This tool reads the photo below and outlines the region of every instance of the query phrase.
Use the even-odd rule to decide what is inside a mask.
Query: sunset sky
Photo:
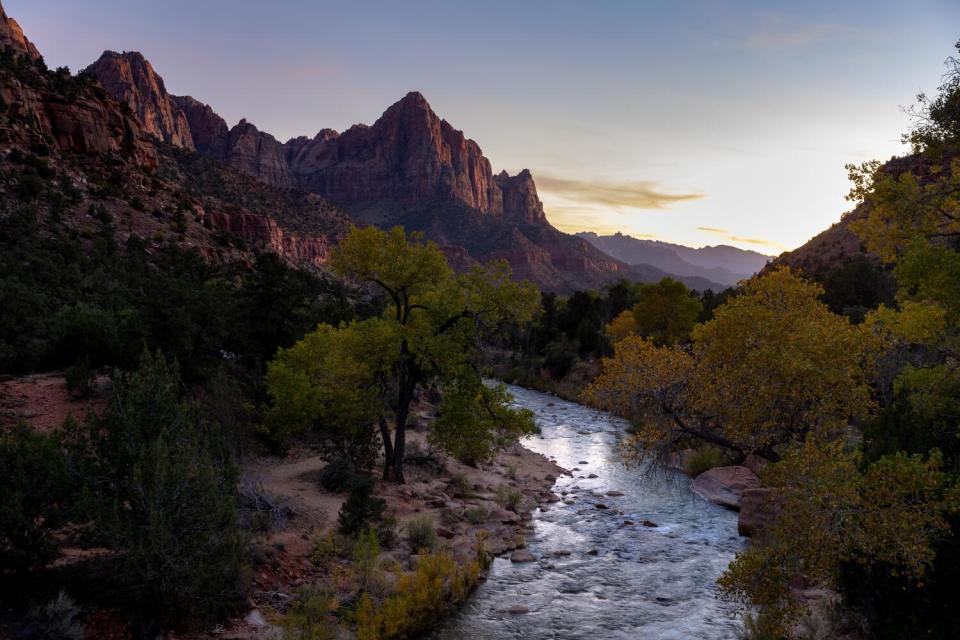
[[[847,207],[845,164],[902,153],[899,135],[909,124],[901,109],[920,91],[933,91],[960,31],[959,1],[666,2],[558,1],[421,2],[196,0],[4,0],[4,6],[41,50],[51,67],[65,65],[76,71],[95,60],[104,49],[142,51],[166,81],[168,90],[210,103],[231,125],[244,117],[281,139],[373,120],[409,90],[420,90],[438,113],[477,141],[497,171],[532,169],[550,220],[564,231],[616,231],[696,246],[724,243],[774,254],[797,246],[835,221]]]

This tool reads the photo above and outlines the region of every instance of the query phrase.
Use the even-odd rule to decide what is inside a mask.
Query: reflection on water
[[[434,640],[567,639],[736,639],[739,626],[730,606],[718,598],[714,582],[743,544],[736,532],[736,514],[707,502],[689,491],[687,480],[678,474],[669,478],[641,479],[636,469],[623,466],[616,447],[626,423],[607,414],[518,387],[510,387],[518,404],[533,410],[543,433],[524,442],[527,447],[553,458],[565,469],[577,468],[572,477],[560,477],[554,490],[568,499],[534,515],[535,533],[528,537],[528,549],[540,559],[534,564],[512,564],[507,558],[496,558],[489,578],[462,609],[431,636]],[[529,608],[529,614],[511,614],[508,610],[517,604]],[[623,492],[624,496],[607,496],[608,491]]]

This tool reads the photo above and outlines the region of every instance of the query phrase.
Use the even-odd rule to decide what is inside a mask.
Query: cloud
[[[656,183],[648,181],[618,182],[590,181],[560,178],[547,175],[539,175],[536,179],[537,185],[541,190],[569,200],[617,208],[630,208],[662,210],[675,203],[701,199],[706,196],[700,193],[666,193],[660,190]]]
[[[743,48],[754,49],[778,49],[802,47],[827,40],[848,39],[859,34],[859,30],[843,25],[828,23],[797,25],[785,24],[785,20],[779,19],[767,20],[754,30],[743,37],[740,44]]]
[[[775,242],[762,239],[751,238],[732,235],[730,235],[726,238],[732,241],[752,244],[777,248],[783,248],[780,244]]]
[[[726,229],[711,227],[699,226],[695,229],[703,232],[724,235],[729,234],[729,231]]]

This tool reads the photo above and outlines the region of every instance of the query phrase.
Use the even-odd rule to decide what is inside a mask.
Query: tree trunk
[[[384,456],[385,462],[383,474],[383,481],[391,480],[391,471],[393,464],[394,450],[386,419],[381,416],[379,426],[384,449]]]
[[[418,380],[418,376],[413,363],[410,359],[407,345],[404,341],[401,346],[403,356],[399,378],[398,402],[395,409],[396,419],[392,449],[392,456],[388,456],[384,473],[386,479],[398,484],[404,484],[403,462],[405,453],[405,433],[410,406]]]

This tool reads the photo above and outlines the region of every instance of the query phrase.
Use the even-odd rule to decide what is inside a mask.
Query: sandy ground
[[[0,380],[0,427],[9,427],[24,419],[39,431],[49,431],[61,425],[70,414],[76,419],[82,421],[90,410],[99,411],[105,406],[110,387],[109,376],[97,376],[95,383],[95,391],[91,399],[75,400],[70,397],[66,387],[64,376],[58,373],[47,373]]]

